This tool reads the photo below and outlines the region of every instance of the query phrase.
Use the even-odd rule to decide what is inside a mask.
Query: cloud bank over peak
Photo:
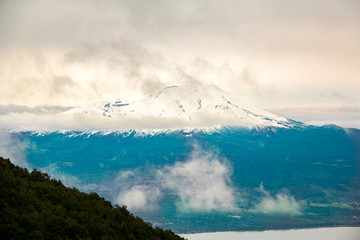
[[[351,0],[329,0],[288,2],[281,0],[268,1],[264,0],[246,1],[225,0],[220,2],[207,0],[170,2],[162,1],[97,0],[81,1],[64,0],[60,4],[54,1],[38,0],[19,1],[15,0],[2,0],[0,4],[0,105],[43,106],[75,106],[99,100],[110,100],[118,97],[139,98],[171,85],[191,85],[198,86],[213,83],[250,104],[271,106],[289,104],[332,103],[359,103],[360,28],[359,1]]]
[[[0,60],[0,92],[3,97],[0,100],[0,104],[4,105],[13,104],[34,107],[42,105],[76,106],[92,102],[113,99],[120,97],[128,99],[137,99],[155,93],[168,86],[181,85],[203,86],[210,83],[216,84],[232,92],[236,91],[243,100],[251,101],[273,91],[273,85],[261,83],[256,79],[256,73],[246,66],[238,68],[232,66],[225,61],[215,61],[197,56],[183,58],[169,55],[165,52],[152,49],[130,41],[121,39],[116,41],[108,41],[97,43],[82,44],[65,52],[57,50],[53,53],[39,50],[5,50]]]

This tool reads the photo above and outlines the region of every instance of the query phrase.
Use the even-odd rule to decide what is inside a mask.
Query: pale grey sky
[[[286,112],[293,107],[316,106],[315,108],[329,109],[329,105],[356,106],[353,114],[358,114],[360,98],[360,0],[317,0],[287,1],[283,0],[225,1],[162,1],[158,0],[128,1],[111,0],[107,1],[89,0],[85,1],[1,0],[0,8],[0,105],[24,105],[28,107],[45,106],[71,106],[118,97],[127,98],[138,98],[155,92],[168,85],[198,85],[214,83],[246,103]]]

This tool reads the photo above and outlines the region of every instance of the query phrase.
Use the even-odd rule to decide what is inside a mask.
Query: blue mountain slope
[[[177,232],[185,232],[280,229],[339,225],[360,226],[360,131],[355,129],[345,129],[335,126],[326,126],[320,127],[299,125],[293,128],[277,128],[273,127],[254,129],[224,127],[212,132],[194,131],[177,131],[140,136],[134,132],[98,132],[94,133],[78,132],[52,132],[40,134],[35,132],[21,132],[12,134],[28,144],[26,152],[27,161],[31,167],[47,171],[53,176],[61,179],[66,184],[88,192],[95,191],[115,204],[125,204],[138,215],[162,227],[170,228]]]

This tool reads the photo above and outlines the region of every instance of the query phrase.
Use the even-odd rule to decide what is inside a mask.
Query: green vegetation
[[[169,230],[163,230],[159,228],[153,228],[150,223],[146,223],[141,218],[136,217],[129,213],[126,207],[113,206],[109,201],[106,201],[95,193],[86,194],[81,192],[74,188],[67,188],[59,180],[51,179],[48,174],[40,172],[36,170],[29,172],[27,170],[14,165],[9,160],[0,158],[0,239],[112,239],[183,239]]]

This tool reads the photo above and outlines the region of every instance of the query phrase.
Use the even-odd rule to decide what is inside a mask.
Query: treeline
[[[35,170],[30,172],[26,169],[13,165],[8,159],[0,158],[0,239],[97,239],[101,240],[108,239],[184,239],[174,234],[171,230],[163,230],[159,228],[153,228],[150,223],[144,222],[141,218],[133,216],[125,207],[114,206],[108,201],[106,201],[95,193],[87,194],[79,191],[75,188],[67,188],[59,180],[51,179],[48,174]]]

